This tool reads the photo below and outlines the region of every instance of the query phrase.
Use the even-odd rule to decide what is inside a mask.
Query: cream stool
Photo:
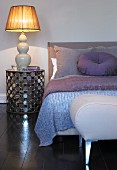
[[[91,146],[91,142],[99,140],[106,140],[117,139],[117,96],[108,96],[102,95],[88,94],[84,94],[86,95],[82,95],[73,100],[72,104],[71,102],[70,112],[71,118],[74,125],[77,130],[80,134],[81,135],[79,139],[80,139],[80,146],[82,142],[82,138],[84,138],[85,142],[85,164],[88,165],[89,163],[90,152]]]

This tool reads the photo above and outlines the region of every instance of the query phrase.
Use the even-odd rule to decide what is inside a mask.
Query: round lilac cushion
[[[83,74],[87,75],[102,76],[108,76],[117,75],[117,58],[111,54],[103,52],[89,52],[81,55],[80,56],[78,60],[78,70]]]

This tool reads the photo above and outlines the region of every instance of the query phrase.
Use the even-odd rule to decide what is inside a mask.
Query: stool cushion
[[[73,100],[70,107],[70,113],[72,121],[75,127],[81,135],[85,140],[94,140],[117,139],[117,96],[109,96],[90,94],[84,94],[86,95],[82,95]]]

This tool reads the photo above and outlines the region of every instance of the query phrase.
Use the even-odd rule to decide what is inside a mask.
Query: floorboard
[[[85,170],[84,157],[84,152],[85,150],[84,143],[82,148],[78,148],[78,136],[64,136],[61,141],[59,137],[55,137],[54,141],[52,145],[47,147],[39,147],[39,140],[36,135],[34,131],[35,123],[36,123],[37,115],[35,114],[26,116],[9,114],[6,111],[6,104],[0,104],[0,170]],[[89,170],[117,170],[117,140],[113,141],[105,141],[93,142],[92,147],[90,161]]]

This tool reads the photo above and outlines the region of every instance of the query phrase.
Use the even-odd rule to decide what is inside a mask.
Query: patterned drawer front
[[[42,103],[42,99],[44,91],[44,79],[45,71],[43,70],[24,71],[19,71],[7,70],[6,73],[6,81],[7,85],[6,89],[7,93],[7,112],[14,113],[19,113],[23,114],[28,113],[32,113],[39,112],[40,107]]]

